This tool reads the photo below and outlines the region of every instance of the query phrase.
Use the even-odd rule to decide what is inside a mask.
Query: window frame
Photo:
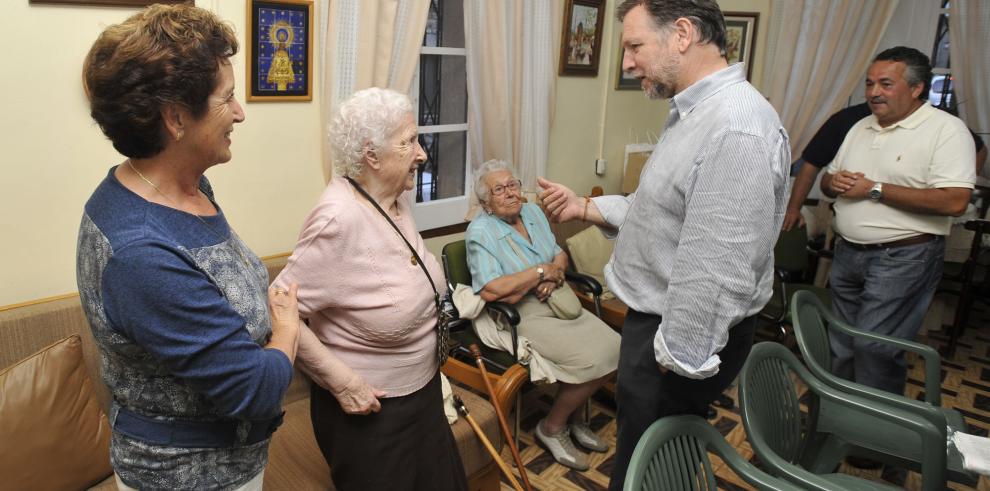
[[[463,164],[465,168],[464,175],[464,194],[460,196],[433,200],[420,203],[415,202],[415,189],[411,197],[411,208],[417,228],[420,232],[465,223],[465,217],[470,207],[470,198],[473,194],[473,185],[472,170],[470,165],[471,145],[469,135],[469,116],[465,113],[465,123],[418,126],[419,135],[463,132],[465,137]],[[420,55],[464,56],[466,68],[467,52],[466,48],[421,46]],[[410,97],[413,103],[416,120],[419,121],[420,83],[420,67],[418,62],[413,80]],[[470,98],[465,87],[465,97]]]
[[[951,42],[948,49],[948,67],[935,67],[935,58],[938,52],[940,38],[939,37],[939,29],[943,16],[949,15],[949,8],[945,0],[936,0],[941,4],[936,13],[935,19],[936,31],[932,51],[930,54],[932,69],[932,79],[940,75],[945,76],[946,82],[952,88],[951,46]],[[954,90],[950,90],[944,94],[941,94],[941,98],[949,98],[950,102],[944,105],[945,108],[949,108],[956,102]],[[929,92],[926,96],[927,103],[935,107],[941,107],[933,105],[930,98],[930,94],[934,87],[930,85]],[[951,27],[947,22],[946,27],[946,33],[947,37]],[[929,83],[933,83],[930,79]]]

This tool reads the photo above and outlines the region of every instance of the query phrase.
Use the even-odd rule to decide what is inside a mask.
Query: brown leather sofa
[[[110,432],[104,410],[108,405],[109,395],[99,376],[100,359],[77,295],[67,296],[0,308],[0,438],[19,438],[17,443],[8,440],[0,443],[0,473],[9,489],[116,489],[108,454]],[[284,402],[285,420],[273,437],[264,482],[265,490],[312,490],[333,488],[327,466],[317,446],[310,422],[309,394],[312,381],[297,370]],[[481,376],[472,367],[452,360],[444,367],[458,395],[463,399],[471,414],[497,449],[503,445],[495,413],[490,403],[465,386],[484,392]],[[472,490],[499,490],[499,470],[467,423],[462,417],[452,427]],[[501,406],[508,410],[528,374],[521,370],[492,378]],[[284,265],[286,256],[265,259],[273,279]]]

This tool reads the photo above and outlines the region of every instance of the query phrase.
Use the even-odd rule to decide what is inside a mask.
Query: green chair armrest
[[[600,296],[603,291],[601,284],[594,278],[588,275],[568,270],[565,273],[565,279],[570,282],[574,283],[580,289],[591,294],[596,297]]]
[[[518,332],[517,327],[520,321],[520,317],[517,310],[513,305],[501,302],[489,302],[485,304],[485,308],[503,317],[506,321],[511,335],[512,343],[512,355],[514,360],[519,361],[518,350]]]
[[[913,353],[923,358],[924,362],[925,378],[924,382],[926,402],[936,407],[941,407],[941,393],[940,376],[941,357],[934,348],[923,344],[894,337],[873,333],[855,328],[842,321],[829,309],[821,309],[821,312],[828,322],[830,327],[834,327],[845,334],[895,346],[906,351]],[[796,308],[797,303],[795,300],[792,304],[792,309]],[[792,315],[796,315],[797,311],[792,311]]]

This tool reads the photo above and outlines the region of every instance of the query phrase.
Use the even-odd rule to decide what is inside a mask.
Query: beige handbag
[[[557,287],[550,295],[547,300],[548,305],[558,318],[565,320],[572,320],[578,318],[581,314],[583,310],[580,301],[568,283],[564,282],[561,286]]]

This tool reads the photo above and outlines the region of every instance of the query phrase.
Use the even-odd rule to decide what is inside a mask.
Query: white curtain
[[[488,159],[497,158],[509,161],[517,170],[526,191],[536,190],[536,177],[545,175],[556,73],[562,11],[560,2],[548,0],[465,0],[465,44],[467,56],[468,114],[471,165],[476,167]]]
[[[418,62],[429,9],[430,0],[329,0],[322,12],[320,40],[322,48],[320,64],[323,68],[321,90],[321,118],[324,131],[337,104],[356,91],[370,87],[384,87],[408,94]],[[329,151],[325,137],[323,141],[324,171],[328,180],[330,175]]]
[[[866,70],[899,0],[772,0],[770,29],[768,35],[768,58],[764,65],[763,81],[764,93],[778,112],[790,136],[792,155],[798,155],[828,117],[843,106],[852,91],[861,86]]]
[[[960,116],[974,132],[986,134],[990,132],[990,2],[983,0],[951,0],[950,5],[949,22],[950,48],[955,94],[957,99]]]

